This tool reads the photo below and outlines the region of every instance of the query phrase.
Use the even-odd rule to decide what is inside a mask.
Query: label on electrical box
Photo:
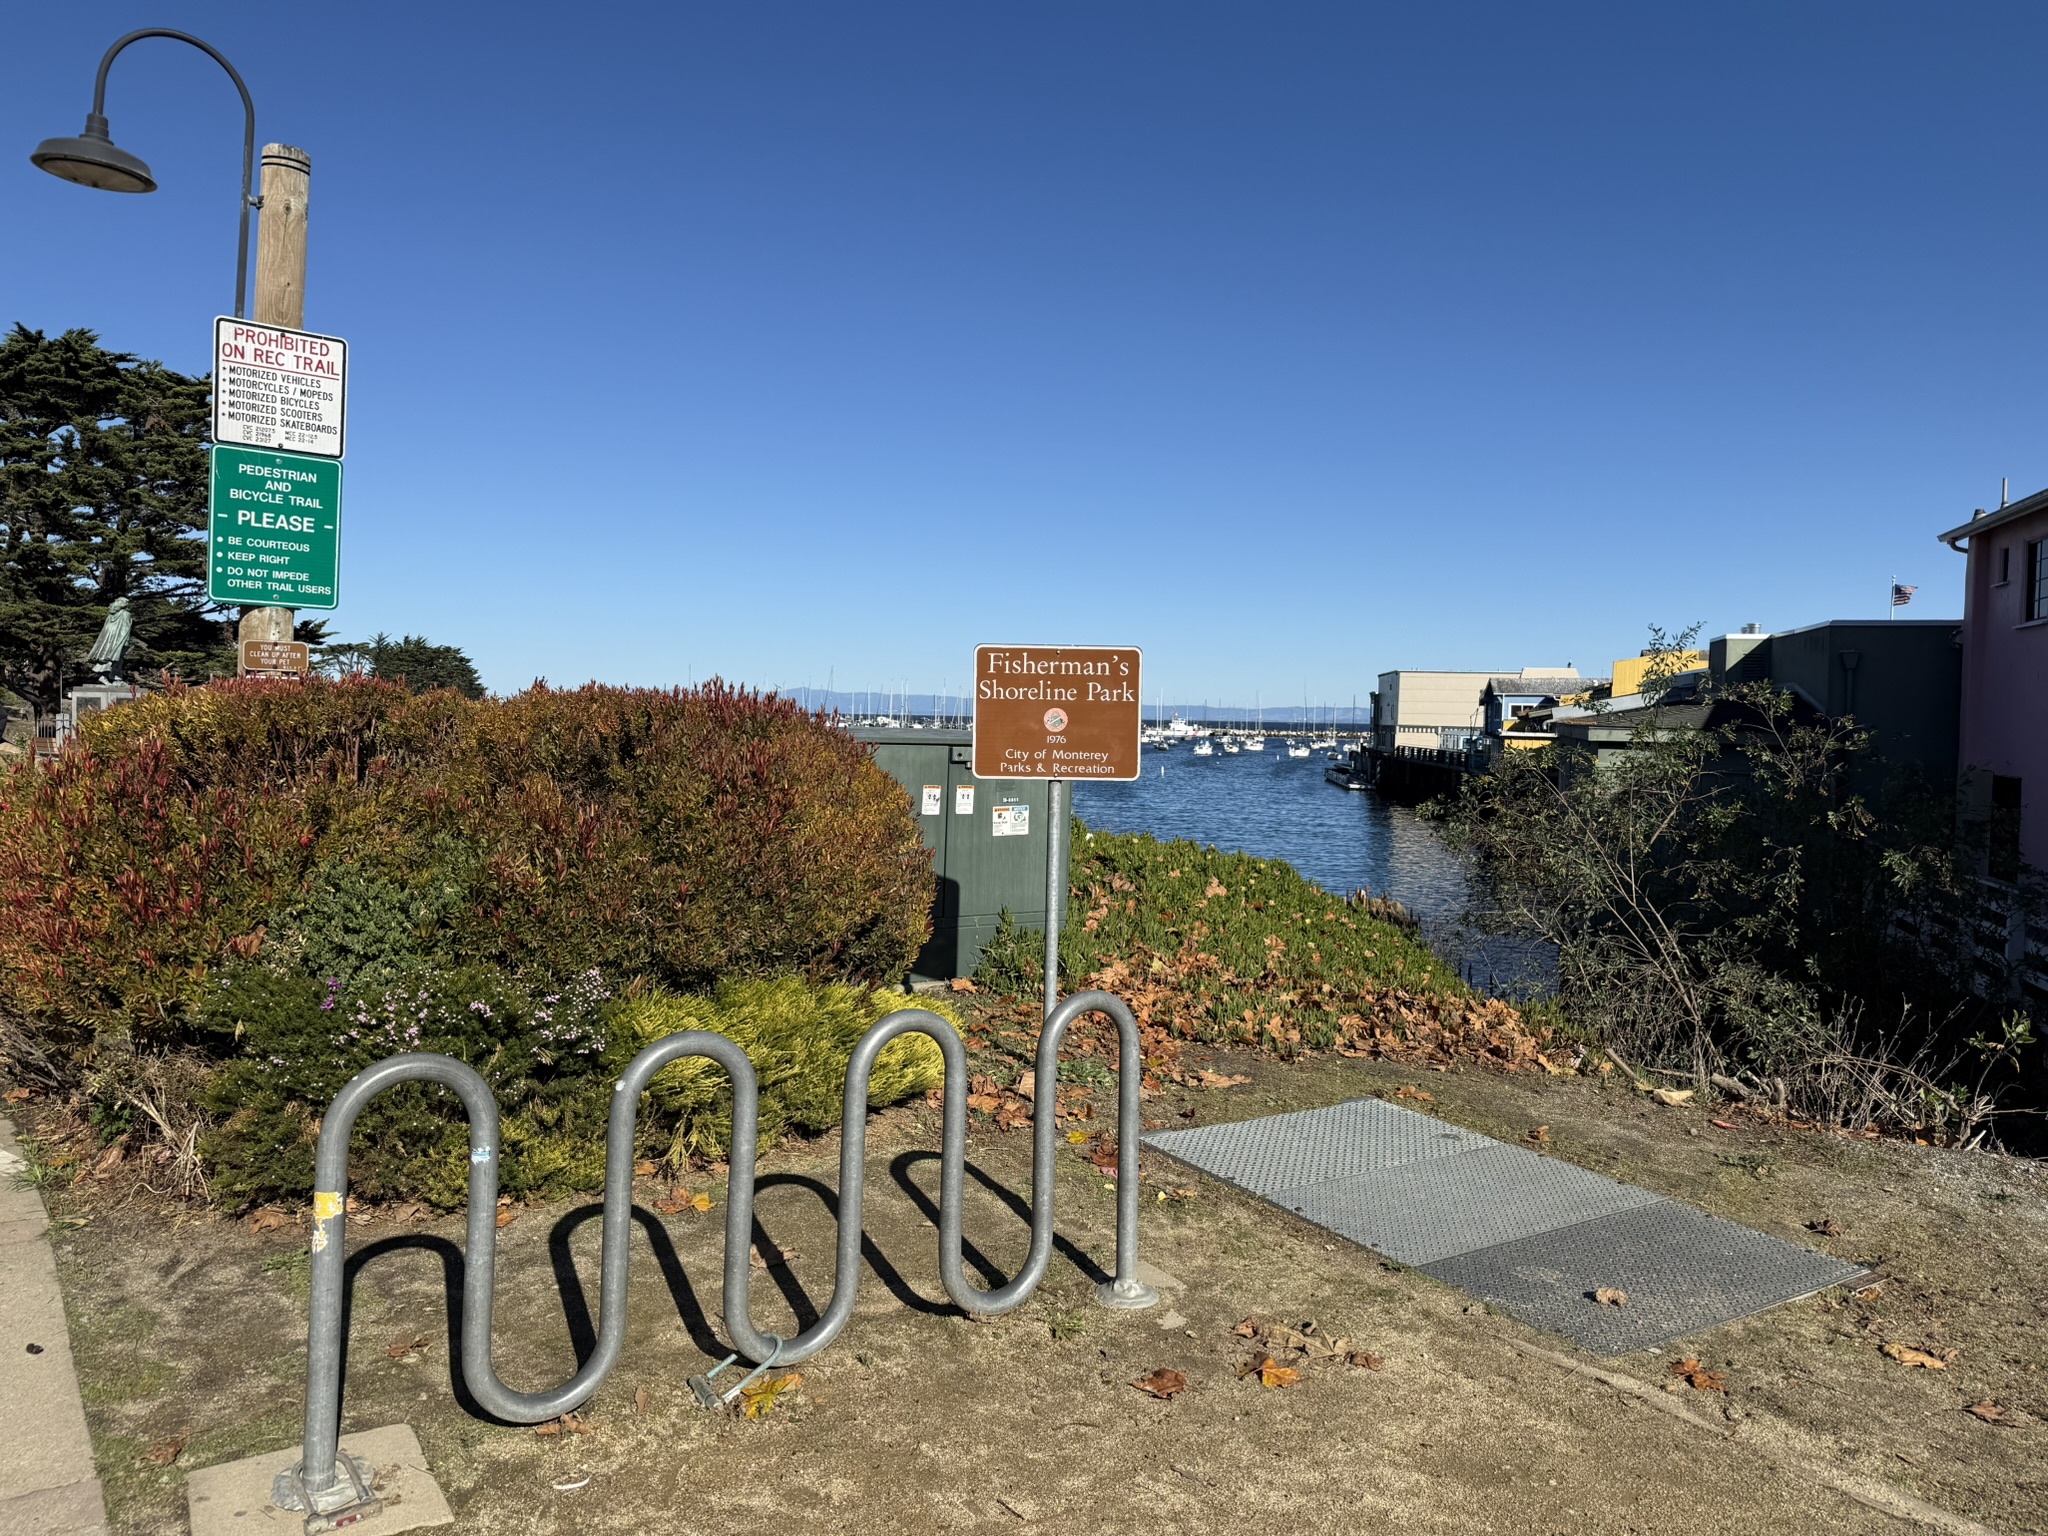
[[[997,837],[1016,836],[1026,836],[1029,832],[1029,806],[1025,805],[996,806],[992,813],[992,835]]]

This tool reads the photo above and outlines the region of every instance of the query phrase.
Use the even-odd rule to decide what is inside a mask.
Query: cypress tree
[[[133,641],[123,670],[132,678],[168,671],[194,678],[233,668],[232,625],[205,598],[209,381],[100,347],[95,333],[78,327],[51,338],[17,323],[0,343],[0,684],[43,712],[55,711],[114,599],[126,597],[133,617]]]

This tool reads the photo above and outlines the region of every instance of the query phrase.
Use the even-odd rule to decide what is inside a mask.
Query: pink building
[[[1963,815],[1985,829],[1990,876],[2016,881],[2023,865],[2048,875],[2048,489],[1943,533],[1940,539],[1967,555],[1962,661],[1959,756]]]

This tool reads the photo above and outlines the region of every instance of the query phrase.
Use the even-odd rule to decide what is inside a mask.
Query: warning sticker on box
[[[963,784],[955,786],[955,815],[972,815],[974,810],[975,787],[971,784]]]
[[[922,786],[921,815],[933,816],[942,814],[943,800],[943,786],[929,784]]]
[[[992,835],[999,837],[1029,835],[1029,806],[1025,805],[997,806],[992,811]]]

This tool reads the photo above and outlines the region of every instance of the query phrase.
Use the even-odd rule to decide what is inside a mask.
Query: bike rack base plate
[[[191,1536],[246,1536],[260,1532],[270,1536],[299,1536],[305,1529],[305,1514],[276,1508],[271,1497],[274,1478],[300,1461],[301,1447],[297,1445],[194,1471],[186,1478]],[[416,1435],[409,1425],[399,1424],[341,1437],[340,1451],[361,1459],[372,1468],[383,1507],[345,1526],[349,1536],[393,1536],[399,1532],[454,1524],[454,1516],[427,1466]]]

